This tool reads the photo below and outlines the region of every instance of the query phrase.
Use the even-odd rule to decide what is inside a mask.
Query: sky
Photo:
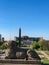
[[[5,36],[5,39],[14,39],[14,36],[18,36],[19,34],[19,28],[21,27],[22,32],[22,36],[27,35],[31,37],[43,37],[45,39],[49,40],[49,0],[0,0],[0,35],[1,33],[4,38]]]

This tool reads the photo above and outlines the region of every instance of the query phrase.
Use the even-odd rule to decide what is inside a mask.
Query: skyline
[[[43,37],[45,39],[49,39],[49,0],[0,0],[0,34],[4,35],[2,36],[6,38],[4,39],[11,39],[9,38],[13,39],[14,36],[18,36],[20,34],[18,33],[19,31],[20,26],[22,31],[22,36],[25,35],[29,36],[32,37],[30,36],[35,37]]]

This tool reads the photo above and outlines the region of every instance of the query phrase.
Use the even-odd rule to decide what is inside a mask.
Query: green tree
[[[32,47],[32,49],[39,49],[40,47],[38,43],[39,42],[33,42]]]
[[[45,40],[41,39],[40,39],[38,43],[39,43],[40,47],[40,50],[48,50],[48,46]]]
[[[1,50],[2,48],[2,50],[7,48],[7,44],[3,43],[0,47]]]

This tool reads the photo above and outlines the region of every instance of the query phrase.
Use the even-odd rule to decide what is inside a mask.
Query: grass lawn
[[[30,49],[30,47],[19,47],[25,49]]]
[[[49,55],[49,51],[43,51],[48,55]]]
[[[40,51],[36,51],[38,55],[43,55]]]
[[[49,64],[49,60],[45,58],[41,58],[41,62],[44,64]]]
[[[44,64],[49,64],[49,60],[44,57],[45,58],[41,58],[41,62]],[[43,55],[40,51],[36,51],[38,55]],[[46,52],[47,51],[43,51],[49,55],[49,52],[48,51]]]

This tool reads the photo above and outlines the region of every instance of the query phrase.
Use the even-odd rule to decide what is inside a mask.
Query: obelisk
[[[21,28],[19,28],[19,48],[21,45]]]

